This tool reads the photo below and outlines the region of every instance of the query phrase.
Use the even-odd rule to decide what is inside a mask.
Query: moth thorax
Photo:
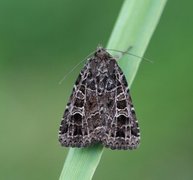
[[[108,59],[109,57],[109,53],[102,47],[98,47],[95,53],[95,57],[99,58],[103,60],[104,59]]]

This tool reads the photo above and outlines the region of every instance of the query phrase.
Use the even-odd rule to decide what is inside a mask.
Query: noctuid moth
[[[116,59],[111,56],[103,47],[98,47],[97,49],[89,59],[80,73],[76,81],[71,95],[63,116],[62,119],[59,131],[59,141],[62,146],[71,147],[86,147],[95,143],[102,143],[105,147],[113,149],[121,149],[125,150],[130,149],[134,149],[138,147],[140,140],[140,133],[137,119],[136,118],[135,112],[126,79],[121,69],[118,65]]]

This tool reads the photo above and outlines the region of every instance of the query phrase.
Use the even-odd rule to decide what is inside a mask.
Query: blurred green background
[[[84,0],[80,1],[60,0],[31,0],[27,1],[21,0],[0,0],[0,7],[0,180],[27,180],[42,179],[53,180],[58,179],[67,153],[67,148],[60,147],[57,137],[61,117],[81,66],[68,76],[62,85],[57,85],[61,78],[71,70],[74,66],[95,49],[99,43],[106,44],[110,35],[123,1]],[[133,151],[114,151],[105,149],[104,153],[93,179],[98,180],[104,179],[115,180],[119,179],[124,180],[142,180],[193,180],[193,61],[193,10],[193,0],[186,1],[174,0],[168,2],[160,22],[152,38],[145,56],[153,60],[153,64],[143,61],[131,89],[134,103],[141,129],[142,139],[140,149]]]

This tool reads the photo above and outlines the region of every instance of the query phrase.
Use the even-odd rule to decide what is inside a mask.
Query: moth
[[[61,124],[59,130],[59,141],[63,147],[86,147],[96,143],[102,143],[105,147],[119,150],[136,149],[140,142],[140,133],[138,123],[129,90],[127,81],[123,72],[117,63],[116,59],[102,47],[97,47],[96,51],[93,54],[88,60],[84,67],[81,71],[76,81],[69,100],[62,118]]]

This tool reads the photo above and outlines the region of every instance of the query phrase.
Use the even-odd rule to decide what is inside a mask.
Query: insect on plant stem
[[[140,133],[138,123],[126,79],[121,69],[118,65],[116,59],[111,56],[103,47],[98,47],[97,49],[88,60],[78,76],[68,103],[64,112],[59,130],[59,141],[63,147],[86,147],[96,143],[102,143],[105,147],[119,150],[136,149],[140,142]]]

